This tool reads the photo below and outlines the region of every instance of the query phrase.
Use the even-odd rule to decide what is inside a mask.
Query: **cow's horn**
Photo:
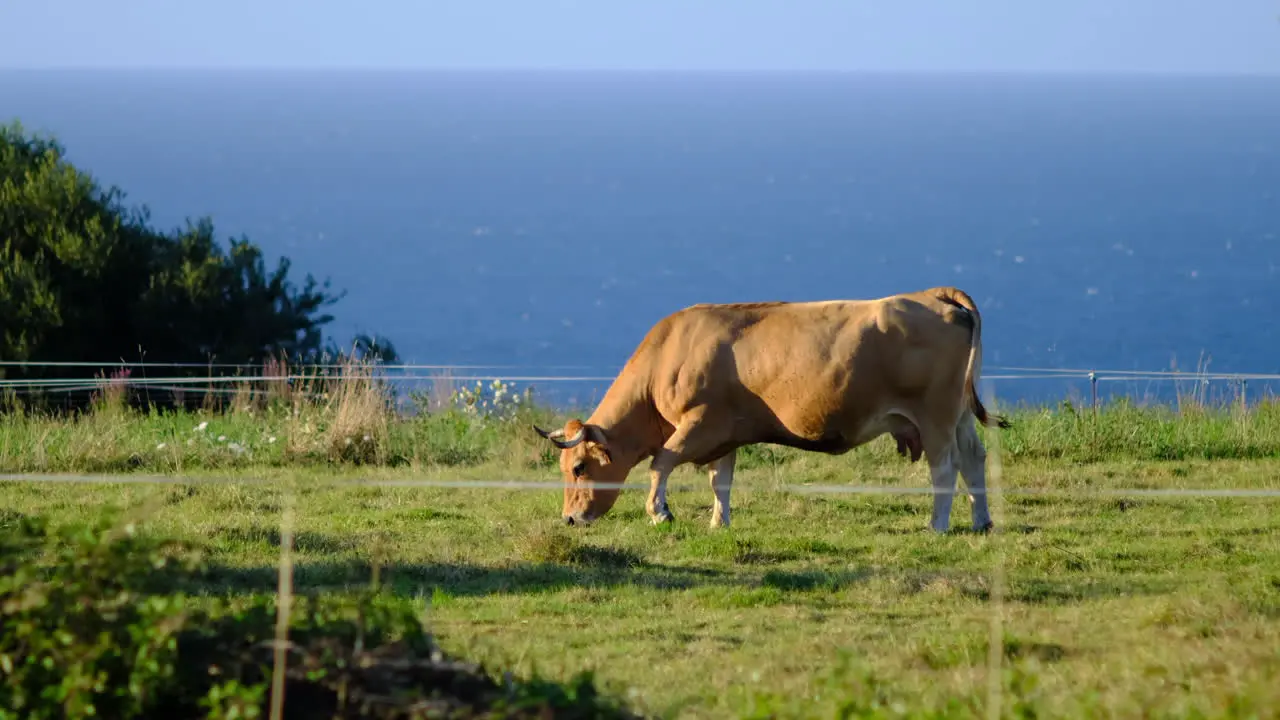
[[[586,427],[581,427],[573,437],[565,439],[563,430],[552,433],[549,438],[558,447],[562,449],[566,449],[574,447],[579,444],[585,439],[586,433]]]
[[[534,430],[543,437],[549,440],[558,447],[562,449],[572,448],[582,442],[585,438],[585,428],[581,428],[573,437],[564,440],[564,429],[559,429],[552,431],[546,431],[534,425]]]

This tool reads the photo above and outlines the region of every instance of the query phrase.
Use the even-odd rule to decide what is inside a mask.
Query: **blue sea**
[[[299,278],[308,272],[346,292],[328,332],[344,343],[357,331],[387,334],[407,363],[504,366],[454,374],[612,376],[653,322],[694,302],[868,298],[948,283],[967,290],[983,312],[986,375],[1012,368],[1135,370],[1206,367],[1223,373],[1280,373],[1280,78],[1080,76],[592,73],[555,72],[123,71],[0,72],[0,119],[56,135],[74,162],[150,209],[154,224],[168,228],[208,214],[223,238],[246,235],[273,256],[288,255]],[[994,381],[1002,402],[1089,393],[1087,381]],[[607,382],[560,385],[550,380],[533,384],[588,403]],[[1159,394],[1165,385],[1145,380],[1107,383],[1101,393]]]

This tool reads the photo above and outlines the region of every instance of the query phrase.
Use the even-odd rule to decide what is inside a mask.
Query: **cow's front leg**
[[[674,520],[666,500],[666,485],[668,477],[677,466],[692,459],[705,457],[723,445],[726,436],[724,423],[710,422],[704,406],[685,413],[677,424],[675,430],[655,456],[650,468],[651,485],[646,509],[653,523],[657,524]]]
[[[710,524],[711,528],[722,527],[728,527],[730,523],[730,492],[733,481],[736,456],[736,449],[719,458],[712,466],[709,471],[709,478],[714,496],[714,504]]]
[[[653,524],[659,524],[673,521],[674,517],[668,506],[666,496],[666,485],[668,477],[678,462],[676,454],[663,448],[657,455],[651,464],[650,471],[651,486],[646,504],[646,510]]]

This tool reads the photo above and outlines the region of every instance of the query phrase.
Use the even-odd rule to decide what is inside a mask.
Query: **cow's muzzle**
[[[574,513],[568,514],[563,517],[564,523],[569,526],[585,526],[590,524],[591,520],[584,512],[579,511]]]

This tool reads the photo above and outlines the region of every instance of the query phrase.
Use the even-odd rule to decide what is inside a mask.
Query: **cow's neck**
[[[614,385],[609,388],[604,397],[587,421],[602,428],[609,439],[609,448],[615,462],[621,463],[629,469],[661,448],[664,441],[658,414],[647,392],[635,387]]]

